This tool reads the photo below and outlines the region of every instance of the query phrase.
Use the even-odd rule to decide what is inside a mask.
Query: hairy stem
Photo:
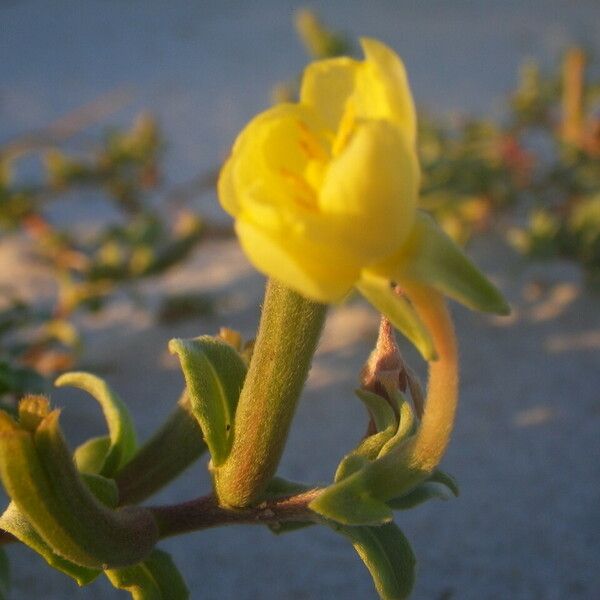
[[[281,457],[298,400],[308,374],[325,318],[326,306],[309,300],[271,279],[267,286],[261,320],[252,358],[236,411],[231,452],[224,464],[214,470],[216,492],[221,503],[228,506],[244,507],[259,501],[267,485],[275,473]]]

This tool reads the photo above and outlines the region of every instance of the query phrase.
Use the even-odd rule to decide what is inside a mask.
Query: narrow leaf
[[[115,588],[128,591],[134,600],[186,600],[189,596],[189,591],[180,573],[167,552],[156,549],[142,562],[133,566],[116,569],[111,569],[104,572]]]
[[[334,526],[333,529],[350,539],[356,551],[372,576],[375,587],[382,600],[401,600],[409,597],[414,585],[416,560],[408,541],[400,529],[393,522],[379,527],[346,527]]]
[[[99,472],[102,475],[110,477],[131,458],[135,451],[137,444],[135,431],[129,410],[120,398],[110,388],[105,381],[91,374],[82,372],[71,372],[61,375],[55,382],[56,387],[71,386],[79,388],[87,392],[100,403],[107,423],[110,440],[110,447],[106,455],[103,466]]]
[[[363,272],[356,288],[377,311],[386,316],[393,325],[416,347],[426,360],[435,360],[436,352],[430,334],[412,306],[407,300],[393,291],[389,279],[381,277],[369,272]]]
[[[179,358],[187,386],[193,412],[201,427],[215,467],[223,463],[228,456],[231,444],[235,411],[246,373],[246,366],[238,353],[227,343],[209,336],[203,336],[192,340],[174,339],[169,342],[169,350]]]

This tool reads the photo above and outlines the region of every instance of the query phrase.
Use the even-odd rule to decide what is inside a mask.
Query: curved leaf
[[[116,569],[111,569],[104,572],[115,588],[127,590],[134,600],[186,600],[189,596],[189,591],[180,573],[167,552],[156,549],[142,562],[133,566]]]
[[[83,567],[63,558],[54,552],[51,548],[35,530],[27,519],[12,501],[0,518],[0,527],[13,535],[24,544],[39,554],[52,567],[62,572],[75,580],[80,586],[84,586],[94,580],[102,572],[98,569],[94,569]]]
[[[178,356],[182,367],[191,403],[192,410],[201,427],[215,467],[223,463],[230,451],[235,411],[246,373],[246,367],[240,355],[229,344],[209,336],[203,336],[191,340],[174,339],[169,342],[169,351]]]
[[[134,455],[137,444],[137,438],[129,411],[123,402],[102,379],[89,373],[81,372],[70,372],[62,375],[54,382],[56,387],[71,386],[79,388],[87,392],[100,403],[107,423],[111,443],[99,474],[110,477]]]
[[[414,585],[416,561],[410,545],[403,533],[393,522],[377,527],[344,527],[336,526],[332,528],[351,540],[353,546],[372,576],[375,587],[382,600],[402,600],[408,598]]]

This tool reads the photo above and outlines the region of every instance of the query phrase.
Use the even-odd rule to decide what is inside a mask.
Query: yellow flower
[[[235,229],[245,253],[257,269],[311,299],[322,303],[340,302],[354,286],[378,309],[385,314],[430,359],[435,353],[429,335],[407,301],[393,295],[389,282],[426,284],[474,308],[502,312],[507,309],[500,295],[428,216],[416,209],[420,176],[416,148],[416,116],[403,62],[390,48],[373,39],[361,39],[365,60],[359,61],[345,57],[315,61],[304,72],[299,102],[277,105],[254,118],[239,135],[219,177],[218,190],[222,205],[235,219]]]
[[[362,44],[367,60],[357,61],[346,57],[314,62],[305,70],[299,103],[278,105],[257,116],[240,134],[219,179],[219,194],[222,205],[236,220],[235,227],[241,243],[251,262],[262,272],[277,279],[311,299],[323,302],[338,302],[351,290],[363,269],[395,253],[406,239],[414,220],[419,178],[418,164],[415,149],[415,112],[403,65],[394,52],[376,40],[363,39]]]

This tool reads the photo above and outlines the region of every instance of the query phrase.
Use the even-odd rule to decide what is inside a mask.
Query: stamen
[[[322,145],[318,138],[305,122],[301,120],[297,121],[300,131],[299,145],[306,156],[309,160],[315,160],[321,162],[325,162],[330,159],[326,150]]]
[[[294,191],[293,198],[296,203],[306,209],[314,211],[318,208],[317,196],[314,189],[299,175],[283,167],[279,169],[279,171],[285,181],[291,185]]]

